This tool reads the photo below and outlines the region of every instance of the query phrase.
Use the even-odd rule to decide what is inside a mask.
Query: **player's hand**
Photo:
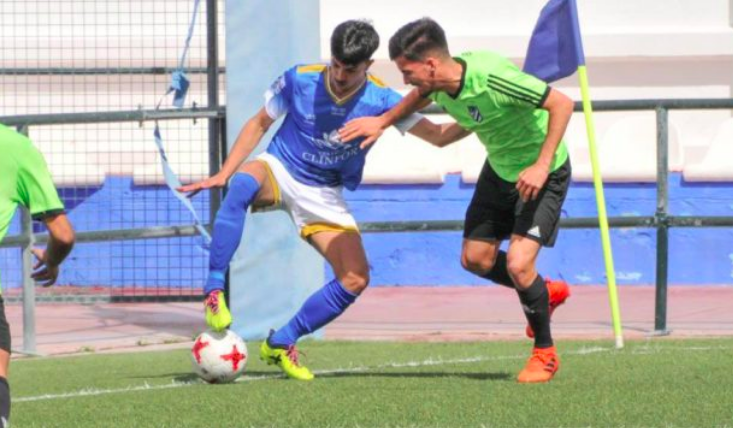
[[[59,274],[59,267],[50,265],[47,262],[46,251],[42,249],[31,249],[32,253],[36,257],[37,261],[33,268],[34,271],[30,277],[44,287],[49,287],[55,283]]]
[[[193,196],[203,190],[207,189],[224,187],[226,184],[226,179],[222,174],[217,174],[199,182],[193,183],[177,188],[176,190],[183,193],[191,192],[188,196],[189,198]]]
[[[375,142],[384,133],[382,117],[362,117],[350,121],[339,130],[339,135],[342,143],[347,143],[359,137],[366,137],[360,144],[360,149],[365,149]]]
[[[540,191],[547,180],[549,173],[548,168],[542,165],[534,164],[521,172],[520,172],[516,186],[521,198],[525,202],[536,199]]]

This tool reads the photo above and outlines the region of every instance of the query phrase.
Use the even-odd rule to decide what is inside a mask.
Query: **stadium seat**
[[[611,182],[655,182],[657,173],[656,146],[656,123],[652,115],[626,117],[613,124],[599,140],[598,147],[599,160],[604,181]],[[573,177],[575,181],[592,181],[592,171],[587,144],[581,147],[576,140],[572,145],[572,151],[575,156],[573,167]],[[681,171],[683,158],[678,128],[670,120],[668,142],[670,171]]]
[[[172,169],[177,175],[180,181],[185,184],[202,180],[208,177],[210,173],[206,154],[189,150],[185,151],[167,150],[166,154],[170,165]],[[154,162],[140,165],[134,167],[132,173],[134,184],[142,186],[149,185],[161,185],[165,184],[165,179],[158,154],[156,153]]]
[[[161,132],[168,162],[183,184],[202,180],[210,175],[208,160],[208,141],[205,127],[188,122],[183,122],[161,127]],[[166,183],[162,170],[159,153],[154,141],[152,130],[147,130],[143,140],[135,142],[129,155],[141,161],[134,163],[128,175],[132,175],[134,185],[162,185]]]
[[[435,147],[410,134],[402,136],[395,128],[389,128],[371,150],[367,156],[363,177],[363,184],[443,184],[446,171],[444,158],[446,154],[451,155],[455,152]]]
[[[733,118],[731,118],[721,124],[706,153],[700,162],[696,163],[686,164],[683,170],[683,176],[686,181],[697,182],[710,182],[733,181]]]
[[[473,134],[458,143],[459,155],[461,162],[461,178],[464,183],[471,184],[476,183],[487,158],[487,153],[485,148],[476,135]]]
[[[46,142],[42,141],[36,143],[39,150],[43,153],[52,176],[55,185],[60,188],[71,187],[101,186],[105,179],[105,172],[82,146],[76,143],[72,142],[65,143],[61,145],[56,142]]]

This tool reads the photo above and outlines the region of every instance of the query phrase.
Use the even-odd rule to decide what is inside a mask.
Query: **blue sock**
[[[216,215],[213,228],[212,241],[210,248],[210,257],[209,276],[204,289],[205,296],[215,290],[224,290],[225,274],[231,260],[240,242],[244,228],[247,209],[254,199],[260,187],[258,182],[252,175],[245,173],[236,173],[230,181],[228,191]]]
[[[270,346],[279,347],[286,347],[295,344],[300,337],[315,331],[329,323],[341,314],[355,301],[358,296],[345,289],[339,280],[335,279],[325,285],[308,298],[296,315],[283,327],[275,332],[269,339]]]

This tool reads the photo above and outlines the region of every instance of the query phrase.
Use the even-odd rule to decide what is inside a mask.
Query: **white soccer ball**
[[[191,359],[194,371],[203,380],[210,383],[223,383],[232,382],[243,373],[248,357],[246,345],[238,335],[230,330],[219,332],[208,330],[198,336],[191,351]]]

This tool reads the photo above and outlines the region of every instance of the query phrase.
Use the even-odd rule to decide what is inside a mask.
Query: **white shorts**
[[[265,165],[274,190],[275,204],[269,207],[259,208],[253,211],[266,211],[272,209],[283,209],[288,212],[304,239],[315,233],[325,231],[358,232],[358,227],[343,198],[343,187],[317,187],[301,183],[294,179],[280,161],[269,153],[261,153],[256,159]]]

